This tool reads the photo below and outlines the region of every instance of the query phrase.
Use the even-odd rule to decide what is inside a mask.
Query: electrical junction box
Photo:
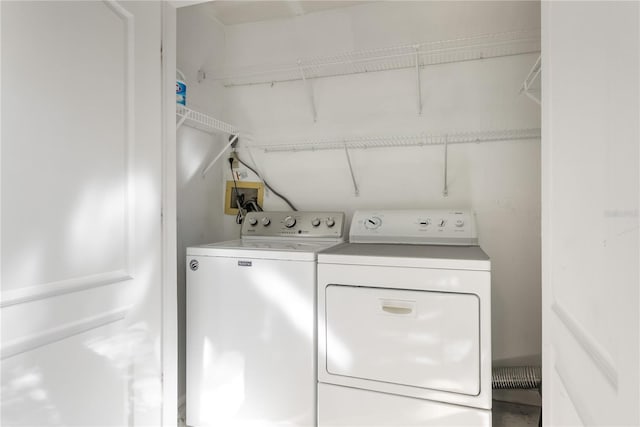
[[[225,198],[224,213],[228,215],[238,215],[238,207],[237,205],[238,195],[244,195],[243,199],[245,202],[252,199],[256,201],[258,205],[263,206],[264,186],[262,182],[235,181],[226,181],[226,187]]]

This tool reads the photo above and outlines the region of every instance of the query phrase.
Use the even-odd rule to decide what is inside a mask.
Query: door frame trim
[[[175,86],[177,19],[176,6],[168,2],[162,2],[161,66],[162,132],[162,250],[162,317],[161,321],[162,341],[161,357],[162,375],[162,426],[177,426],[178,420],[178,341],[177,272],[177,232],[176,215],[177,205],[176,182],[176,140],[175,107]]]

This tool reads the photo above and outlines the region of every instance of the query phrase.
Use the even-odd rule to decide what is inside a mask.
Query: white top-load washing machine
[[[491,426],[491,311],[490,260],[478,245],[474,214],[465,210],[410,210],[406,211],[359,211],[354,214],[348,244],[332,248],[320,254],[318,260],[318,406],[319,426],[339,425],[346,426]]]
[[[316,356],[316,267],[317,253],[344,241],[344,214],[337,212],[252,212],[247,214],[238,240],[187,248],[187,425],[192,426],[311,426],[316,424]]]

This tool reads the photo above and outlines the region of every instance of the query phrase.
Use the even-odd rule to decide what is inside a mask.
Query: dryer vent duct
[[[492,368],[492,389],[540,389],[541,385],[541,368],[538,366],[520,366],[516,367],[508,367]]]

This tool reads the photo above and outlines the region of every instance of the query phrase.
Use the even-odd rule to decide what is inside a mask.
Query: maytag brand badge
[[[247,267],[251,267],[252,265],[252,261],[245,261],[239,260],[238,262],[238,266]]]

